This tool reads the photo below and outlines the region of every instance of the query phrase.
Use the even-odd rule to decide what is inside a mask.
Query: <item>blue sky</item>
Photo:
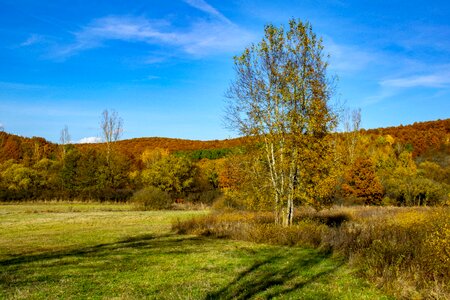
[[[450,117],[450,5],[448,1],[342,1],[338,0],[320,1],[221,1],[217,0],[125,1],[106,0],[98,1],[44,1],[0,0],[0,122],[7,132],[25,136],[41,136],[57,143],[62,128],[67,125],[73,141],[94,140],[100,136],[99,123],[103,109],[115,109],[124,121],[124,138],[158,136],[208,140],[232,137],[237,135],[223,127],[224,94],[234,75],[232,57],[242,52],[247,45],[262,39],[264,24],[283,25],[292,17],[310,21],[315,32],[324,38],[325,50],[331,55],[329,73],[338,75],[338,98],[350,108],[362,108],[362,128],[382,127]]]

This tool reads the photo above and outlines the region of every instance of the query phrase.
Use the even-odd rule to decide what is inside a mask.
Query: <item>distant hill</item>
[[[118,141],[115,146],[118,151],[127,156],[133,158],[140,155],[145,149],[152,149],[157,148],[166,149],[171,153],[179,151],[209,150],[212,149],[225,149],[240,146],[244,144],[244,139],[240,138],[220,140],[215,140],[205,141],[170,138],[154,137],[149,137],[145,138],[137,138]],[[75,145],[81,150],[92,148],[92,147],[97,148],[104,147],[102,143],[98,144],[81,144]]]
[[[58,145],[48,141],[43,138],[39,137],[28,138],[6,133],[7,132],[0,132],[0,163],[12,159],[18,161],[24,161],[31,160],[35,161],[39,159],[44,157],[49,158],[53,158],[56,154],[58,149]]]
[[[376,135],[390,135],[394,138],[396,142],[406,146],[411,146],[413,151],[413,156],[416,157],[424,154],[430,151],[434,151],[438,150],[445,145],[449,145],[450,141],[450,119],[444,119],[446,120],[441,120],[422,122],[417,122],[411,125],[390,127],[384,128],[366,130],[362,130],[362,133]]]
[[[375,136],[380,135],[390,135],[394,137],[395,141],[405,146],[412,147],[413,155],[419,156],[431,151],[439,150],[444,145],[449,145],[450,133],[450,119],[423,122],[420,122],[409,125],[365,130],[361,130],[361,134],[367,134]],[[217,149],[227,149],[239,146],[245,145],[245,139],[241,138],[205,141],[167,138],[155,137],[148,137],[146,138],[137,138],[119,141],[116,145],[116,149],[123,154],[132,159],[137,159],[145,149],[161,148],[169,150],[169,152]],[[0,132],[0,163],[10,159],[21,161],[34,160],[44,158],[56,158],[58,155],[58,144],[52,143],[42,138],[38,137],[28,138],[6,133],[7,132]],[[76,147],[82,151],[90,149],[99,149],[104,146],[101,142],[96,144],[75,144]]]

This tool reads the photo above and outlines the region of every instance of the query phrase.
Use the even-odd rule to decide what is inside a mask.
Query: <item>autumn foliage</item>
[[[104,144],[78,144],[58,145],[37,137],[27,138],[0,132],[0,200],[52,199],[76,199],[127,201],[136,191],[153,186],[164,189],[175,200],[211,202],[217,197],[222,203],[216,207],[229,206],[254,210],[267,210],[270,205],[270,196],[261,174],[261,165],[252,151],[251,143],[243,139],[234,139],[219,141],[195,141],[159,138],[145,138],[119,141],[113,146],[114,152],[108,165]],[[312,200],[324,191],[333,197],[328,200],[328,204],[398,205],[403,206],[449,204],[450,164],[448,159],[450,152],[450,119],[410,125],[349,133],[333,134],[328,142],[333,149],[332,155],[326,159],[335,161],[337,167],[310,176]],[[320,178],[321,173],[332,175]]]
[[[344,178],[345,182],[342,186],[345,195],[351,198],[355,198],[355,202],[366,205],[376,205],[380,204],[384,193],[383,187],[375,172],[375,168],[370,159],[358,158],[348,171]]]

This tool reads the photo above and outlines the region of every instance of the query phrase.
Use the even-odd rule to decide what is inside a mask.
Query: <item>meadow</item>
[[[208,215],[209,211],[134,211],[132,206],[125,204],[25,203],[23,204],[0,204],[0,299],[9,299],[218,299],[390,299],[361,278],[358,273],[347,265],[341,257],[307,247],[290,246],[215,238],[198,235],[182,235],[174,233],[171,225]]]
[[[344,258],[352,268],[359,270],[359,274],[384,291],[400,299],[450,299],[450,209],[446,207],[373,207],[365,206],[342,207],[338,206],[318,211],[301,206],[296,212],[293,226],[285,227],[274,224],[274,214],[269,212],[254,212],[230,211],[201,216],[178,222],[175,226],[180,233],[192,233],[212,237],[272,244],[311,247],[325,253],[331,253]]]

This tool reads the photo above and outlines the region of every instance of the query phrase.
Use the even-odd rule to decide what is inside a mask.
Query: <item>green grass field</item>
[[[96,204],[43,204],[0,205],[0,298],[7,299],[178,299],[389,299],[357,277],[354,272],[339,259],[308,249],[258,244],[246,242],[177,235],[171,232],[171,223],[178,219],[183,219],[208,212],[202,211],[162,211],[148,212],[134,211],[128,205]]]

